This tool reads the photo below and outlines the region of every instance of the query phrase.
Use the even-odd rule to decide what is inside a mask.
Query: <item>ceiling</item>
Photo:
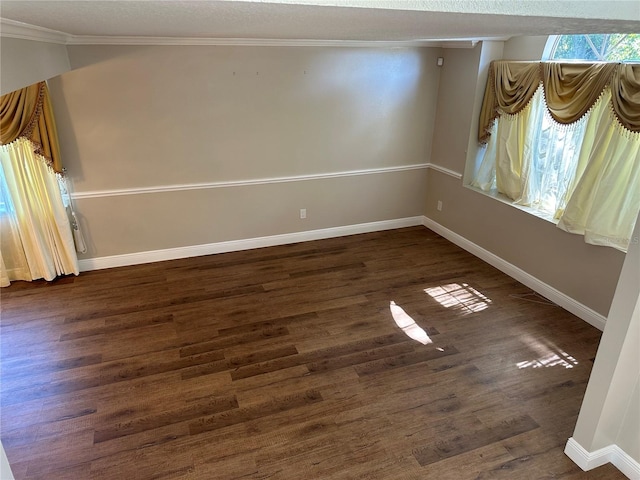
[[[263,0],[259,1],[231,0],[215,1],[211,0],[169,1],[165,0],[119,1],[61,1],[1,0],[2,36],[13,36],[16,27],[38,27],[31,30],[58,35],[61,43],[90,43],[97,38],[150,37],[160,38],[321,40],[328,41],[376,41],[399,42],[432,40],[489,39],[505,39],[513,36],[570,33],[640,33],[640,1],[611,0],[607,1],[587,0],[526,1],[504,0]]]

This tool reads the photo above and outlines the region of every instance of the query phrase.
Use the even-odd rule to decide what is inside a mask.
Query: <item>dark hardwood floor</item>
[[[1,291],[1,438],[17,479],[486,479],[625,479],[611,464],[584,473],[562,453],[573,431],[601,332],[558,307],[532,295],[527,288],[423,227],[417,227],[355,236],[86,273],[52,282],[15,283]],[[390,306],[393,301],[396,317],[402,317],[404,330],[395,325]],[[426,345],[408,337],[417,332]]]

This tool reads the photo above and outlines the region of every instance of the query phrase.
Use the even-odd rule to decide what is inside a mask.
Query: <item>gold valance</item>
[[[614,113],[623,127],[633,132],[640,132],[640,64],[531,62],[493,61],[490,67],[480,118],[478,136],[479,142],[485,144],[488,140],[494,120],[503,113],[516,114],[526,107],[538,88],[542,83],[548,111],[557,122],[567,124],[577,121],[590,109],[600,96],[605,87],[610,86],[612,93],[612,105]]]
[[[33,143],[35,153],[41,155],[57,173],[62,173],[62,165],[59,152],[56,127],[53,115],[46,82],[40,82],[0,97],[0,144],[4,145],[12,142],[18,138],[26,138]]]

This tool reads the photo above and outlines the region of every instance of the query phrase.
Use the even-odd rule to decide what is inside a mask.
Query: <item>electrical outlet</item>
[[[300,209],[300,219],[306,219],[307,217],[307,211],[304,207],[303,209]]]
[[[443,205],[442,201],[438,200],[437,205],[437,209],[438,211],[442,211]]]

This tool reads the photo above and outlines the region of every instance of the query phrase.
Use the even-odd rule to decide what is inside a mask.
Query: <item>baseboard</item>
[[[593,452],[590,452],[585,449],[572,437],[568,439],[564,452],[566,455],[584,471],[588,471],[598,467],[607,463],[611,463],[626,476],[632,480],[640,480],[640,463],[631,457],[619,447],[616,445],[611,445]]]
[[[80,271],[87,271],[156,262],[184,258],[280,245],[379,231],[421,225],[423,216],[416,216],[397,219],[373,222],[284,234],[189,246],[150,251],[84,259],[79,261]]]
[[[630,479],[633,480],[640,480],[640,463],[634,459],[623,450],[616,445],[614,447],[612,454],[611,463]]]
[[[423,217],[423,225],[457,245],[522,283],[536,292],[600,330],[604,330],[606,318],[593,310],[542,281],[491,252],[485,249],[427,217]]]
[[[598,450],[594,452],[590,452],[584,449],[573,437],[569,438],[565,447],[564,453],[583,470],[586,471],[593,469],[610,462],[610,458],[613,451],[613,445]]]

